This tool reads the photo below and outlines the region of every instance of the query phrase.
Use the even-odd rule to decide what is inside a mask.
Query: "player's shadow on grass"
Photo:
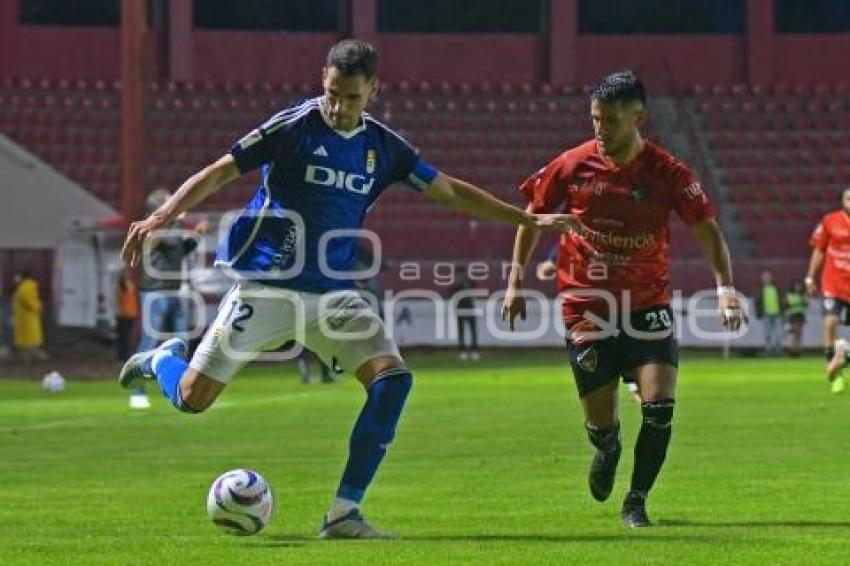
[[[795,520],[789,519],[751,520],[713,521],[709,520],[703,521],[672,519],[662,519],[658,521],[658,526],[693,527],[784,527],[807,528],[823,528],[827,527],[844,528],[850,527],[850,521]]]
[[[400,540],[422,541],[469,542],[532,542],[555,543],[599,543],[622,542],[628,540],[633,540],[634,531],[623,530],[622,534],[610,535],[596,535],[592,534],[580,535],[570,535],[544,534],[540,535],[511,533],[497,534],[442,535],[438,534],[404,536]],[[695,535],[657,535],[643,539],[649,541],[656,540],[660,542],[681,541],[704,541],[710,537]]]
[[[275,534],[267,535],[252,540],[245,546],[258,548],[275,547],[288,547],[297,548],[302,547],[311,542],[317,540],[316,535],[298,534],[284,534]]]
[[[615,535],[558,535],[554,534],[546,535],[520,534],[514,533],[494,534],[462,534],[444,535],[440,534],[402,535],[386,541],[402,543],[419,541],[454,542],[498,543],[503,542],[576,543],[599,543],[622,542],[628,540],[633,540],[634,531],[625,531],[621,534]],[[253,541],[247,546],[260,548],[275,547],[302,547],[309,543],[319,541],[315,536],[300,534],[277,534],[265,536],[260,541]],[[694,535],[659,535],[655,530],[655,535],[642,540],[668,543],[672,541],[705,542],[713,537]],[[330,543],[337,542],[347,541],[330,541]],[[322,541],[326,545],[329,541]]]

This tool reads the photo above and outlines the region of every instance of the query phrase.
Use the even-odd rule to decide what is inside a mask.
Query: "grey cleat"
[[[359,509],[355,508],[345,515],[329,522],[325,516],[318,538],[325,539],[389,539],[394,538],[393,536],[379,531],[366,522]]]
[[[624,525],[629,528],[639,528],[652,526],[652,524],[646,512],[646,496],[642,493],[638,491],[630,491],[626,496],[623,505],[621,515]]]
[[[136,388],[141,386],[147,381],[152,381],[157,379],[151,366],[152,359],[155,353],[162,350],[170,350],[174,355],[184,358],[188,351],[188,347],[183,339],[175,337],[164,342],[156,348],[135,354],[128,359],[123,366],[119,374],[119,382],[123,388]]]

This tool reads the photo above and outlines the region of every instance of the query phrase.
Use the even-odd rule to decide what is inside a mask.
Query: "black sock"
[[[631,482],[631,490],[640,492],[645,495],[652,487],[660,471],[665,459],[672,431],[671,425],[675,400],[671,399],[642,403],[643,421],[634,450],[635,461]]]
[[[827,362],[831,361],[835,354],[834,347],[830,346],[831,347],[826,347],[824,350],[824,354],[827,361]]]
[[[585,426],[591,444],[599,450],[609,454],[619,451],[621,448],[619,421],[613,427],[604,429],[596,427],[588,423]]]

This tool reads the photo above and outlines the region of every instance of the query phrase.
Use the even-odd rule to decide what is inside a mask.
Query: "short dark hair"
[[[646,95],[644,85],[637,75],[630,69],[610,74],[604,78],[591,92],[591,99],[606,103],[639,101],[646,105]]]
[[[327,54],[326,67],[336,67],[343,76],[353,76],[362,73],[369,81],[377,75],[378,55],[376,49],[370,44],[359,40],[348,39],[340,42],[331,47]]]

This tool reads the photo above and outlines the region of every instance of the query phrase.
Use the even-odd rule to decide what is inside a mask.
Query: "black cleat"
[[[588,485],[593,498],[601,502],[607,500],[613,489],[617,466],[620,458],[621,450],[619,444],[614,452],[605,452],[601,450],[597,450],[592,461],[588,475]]]
[[[629,491],[624,499],[621,515],[623,523],[627,528],[637,528],[648,527],[652,525],[646,513],[646,496],[638,491]]]

